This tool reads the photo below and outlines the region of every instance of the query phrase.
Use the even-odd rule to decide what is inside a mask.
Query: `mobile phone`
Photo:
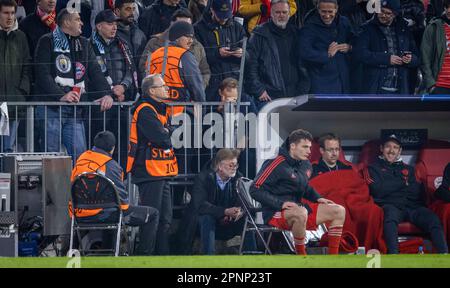
[[[403,51],[402,53],[402,57],[405,56],[411,55],[413,53],[410,51]]]
[[[239,49],[240,47],[236,44],[238,43],[232,43],[234,44],[230,44],[229,49],[231,51],[235,51]]]

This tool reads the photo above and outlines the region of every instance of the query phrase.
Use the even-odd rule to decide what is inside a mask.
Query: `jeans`
[[[215,255],[215,239],[224,240],[228,240],[232,238],[237,235],[241,235],[245,222],[245,217],[243,217],[236,222],[233,222],[227,225],[222,225],[213,217],[209,215],[200,215],[199,218],[200,234],[203,252],[206,255]],[[256,251],[256,242],[255,238],[254,233],[247,232],[244,240],[243,251]]]
[[[42,106],[37,107],[36,115],[37,119],[41,121],[45,119],[45,109],[46,111],[46,125],[40,125],[39,127],[41,147],[46,152],[60,152],[60,144],[64,145],[69,154],[72,158],[74,164],[76,160],[86,149],[86,143],[84,121],[78,113],[75,121],[74,107],[70,106],[62,106],[59,108],[46,108]],[[76,108],[78,112],[80,108]],[[60,114],[60,110],[61,108],[61,116]]]
[[[17,152],[16,149],[16,140],[18,129],[18,125],[19,127],[20,120],[10,120],[9,123],[9,136],[3,136],[2,139],[2,152],[6,153]]]

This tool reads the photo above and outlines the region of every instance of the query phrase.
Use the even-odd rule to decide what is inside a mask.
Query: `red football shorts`
[[[278,228],[282,230],[292,230],[292,227],[290,227],[285,218],[284,214],[285,210],[280,211],[282,212],[276,212],[273,216],[268,223],[270,225]],[[319,203],[311,203],[309,205],[312,210],[312,211],[308,216],[307,222],[306,225],[306,230],[317,230],[318,227],[316,223],[317,216],[317,212]]]

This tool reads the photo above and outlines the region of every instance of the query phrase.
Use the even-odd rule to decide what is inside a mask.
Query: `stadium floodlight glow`
[[[369,101],[376,100],[389,100],[393,101],[402,100],[407,100],[430,101],[450,101],[450,95],[447,94],[435,95],[424,94],[420,95],[402,94],[396,95],[372,94],[315,94],[310,96],[311,99],[318,100],[354,100],[352,101],[365,100]]]

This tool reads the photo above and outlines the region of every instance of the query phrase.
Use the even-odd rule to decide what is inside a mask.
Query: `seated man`
[[[311,165],[308,159],[311,152],[312,135],[307,131],[299,129],[292,132],[285,143],[280,149],[278,157],[265,162],[255,179],[250,191],[252,197],[261,203],[263,210],[263,217],[266,223],[284,230],[291,230],[294,236],[296,252],[300,255],[306,255],[305,244],[305,230],[316,230],[318,225],[329,222],[328,231],[329,235],[328,250],[329,254],[338,254],[339,245],[345,218],[345,208],[327,199],[321,197],[308,183],[311,173]],[[314,203],[311,207],[301,204],[302,197]]]
[[[340,152],[340,138],[332,133],[326,133],[319,138],[318,142],[319,142],[321,157],[319,161],[312,163],[313,171],[312,178],[318,175],[328,172],[342,170],[348,170],[352,169],[352,166],[339,160]]]
[[[159,218],[159,212],[155,208],[144,206],[130,206],[128,194],[125,189],[123,178],[123,172],[121,167],[115,160],[111,158],[115,148],[116,140],[114,134],[108,131],[102,131],[97,134],[94,139],[94,147],[80,155],[72,172],[71,181],[73,182],[77,176],[85,172],[96,172],[105,176],[113,182],[119,192],[124,219],[124,224],[132,226],[140,226],[140,239],[136,254],[141,255],[152,255],[155,243],[156,231]],[[105,221],[109,216],[108,211],[86,211],[86,209],[81,209],[77,211],[77,217],[89,220]],[[72,218],[72,205],[69,201],[69,213]],[[106,243],[110,239],[104,239]]]
[[[227,149],[221,149],[217,153],[211,164],[206,166],[197,177],[193,188],[192,199],[193,208],[198,211],[198,216],[203,253],[209,255],[215,255],[215,239],[228,240],[242,233],[245,220],[237,195],[234,190],[236,186],[237,179],[242,176],[237,170],[238,164],[239,150]]]
[[[450,203],[450,161],[446,166],[444,172],[441,185],[440,186],[436,191],[435,194],[436,198],[437,198],[444,201],[445,202]]]
[[[398,241],[398,224],[404,221],[408,221],[417,226],[425,232],[430,234],[433,245],[438,253],[447,253],[448,249],[443,232],[442,225],[439,219],[430,209],[426,208],[424,203],[420,184],[416,180],[413,167],[402,162],[400,155],[402,150],[402,145],[399,139],[395,135],[391,135],[382,141],[380,148],[382,154],[376,162],[370,165],[364,174],[372,195],[376,204],[383,208],[384,214],[384,237],[386,244],[388,254],[399,254]]]

